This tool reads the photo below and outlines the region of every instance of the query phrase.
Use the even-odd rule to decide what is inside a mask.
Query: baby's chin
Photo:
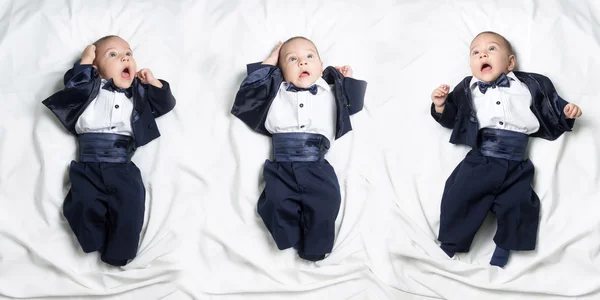
[[[132,84],[134,79],[126,80],[120,78],[116,78],[118,79],[113,78],[113,82],[115,86],[126,89],[130,87],[131,87]]]
[[[496,80],[499,77],[501,73],[499,74],[482,73],[484,74],[479,73],[481,74],[473,74],[473,76],[477,79],[481,81],[487,82],[491,82]]]
[[[134,76],[130,76],[126,78],[122,78],[119,76],[114,76],[104,75],[100,72],[100,77],[105,80],[109,80],[112,79],[114,85],[120,88],[126,88],[124,89],[131,87],[132,84],[134,80]]]
[[[309,76],[311,77],[299,78],[295,78],[295,79],[290,81],[286,80],[286,81],[291,83],[295,86],[301,88],[307,88],[315,84],[318,78],[311,78],[314,76]]]

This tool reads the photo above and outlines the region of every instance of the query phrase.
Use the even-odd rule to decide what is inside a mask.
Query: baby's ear
[[[510,55],[509,58],[509,64],[508,69],[509,71],[513,71],[515,69],[516,65],[516,56],[514,55]]]

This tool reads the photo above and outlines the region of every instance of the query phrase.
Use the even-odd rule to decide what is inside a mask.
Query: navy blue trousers
[[[70,167],[69,175],[72,186],[64,201],[63,212],[71,228],[75,234],[84,252],[100,251],[102,261],[115,266],[122,266],[136,256],[144,216],[145,204],[145,191],[140,172],[133,162],[121,163],[78,162],[72,161]]]
[[[301,258],[312,261],[319,261],[332,251],[335,235],[335,221],[339,211],[341,200],[340,187],[333,167],[325,160],[310,162],[272,162],[267,160],[264,166],[263,175],[266,183],[265,188],[258,201],[257,210],[280,250],[294,247]]]
[[[496,214],[498,227],[494,240],[497,246],[507,250],[531,250],[535,249],[539,220],[540,200],[531,187],[534,175],[534,167],[530,160],[519,161],[483,156],[479,150],[471,150],[448,178],[446,183],[441,205],[441,213],[439,235],[438,240],[442,243],[440,247],[447,252],[468,252],[475,234],[487,216],[488,210]]]

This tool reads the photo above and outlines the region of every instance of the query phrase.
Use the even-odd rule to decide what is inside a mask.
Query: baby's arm
[[[148,94],[148,101],[152,110],[152,113],[155,118],[162,116],[170,111],[175,107],[176,101],[171,92],[169,82],[155,78],[151,70],[143,68],[136,73],[136,77],[140,80],[141,83],[148,86],[147,92]]]
[[[576,105],[568,102],[561,97],[557,92],[551,80],[545,76],[537,75],[541,76],[537,79],[543,83],[541,86],[548,98],[547,101],[547,108],[553,110],[555,117],[551,117],[549,123],[545,126],[550,126],[559,131],[554,135],[552,140],[559,137],[562,132],[571,131],[575,123],[575,119],[581,115],[581,109]]]
[[[83,51],[81,56],[81,60],[74,64],[73,68],[66,72],[63,78],[63,82],[66,88],[73,88],[91,80],[91,79],[96,77],[94,73],[98,74],[93,63],[95,59],[95,51],[96,47],[93,45],[88,45]],[[81,73],[85,71],[85,73]]]
[[[431,97],[432,101],[434,105],[435,112],[441,114],[444,110],[444,109],[449,92],[449,85],[445,84],[442,84],[432,92]]]
[[[348,65],[343,65],[345,66],[335,66],[335,69],[339,72],[345,77],[349,77],[351,78],[353,74],[353,72],[352,68]]]
[[[262,62],[252,63],[247,65],[247,75],[249,75],[255,71],[259,69],[263,68],[266,66],[272,66],[276,67],[278,63],[278,58],[280,49],[282,45],[282,42],[278,42],[278,43],[267,58],[263,61]]]
[[[283,80],[283,76],[280,69],[277,67],[279,54],[283,42],[279,42],[274,48],[266,59],[259,63],[252,63],[247,65],[247,77],[243,81],[240,87],[240,90],[248,89],[251,85],[254,88],[259,87],[267,83],[266,81],[280,84]],[[272,88],[278,90],[279,86]],[[266,93],[270,95],[271,91]]]
[[[249,82],[255,81],[255,79],[264,77],[264,72],[258,73],[259,75],[255,74],[251,78],[249,75],[260,69],[267,67],[276,67],[274,68],[267,68],[264,70],[273,70],[277,67],[279,54],[282,44],[281,40],[274,48],[267,58],[261,62],[253,63],[247,65],[247,77],[242,84],[242,87],[246,85]],[[273,72],[268,72],[269,75]]]
[[[444,127],[452,129],[455,123],[455,119],[458,112],[453,100],[453,92],[449,92],[450,86],[445,84],[442,84],[432,92],[431,97],[432,102],[431,109],[431,114],[434,119]]]
[[[247,75],[241,84],[239,89],[236,95],[234,103],[230,112],[235,116],[244,122],[254,130],[263,134],[268,134],[263,124],[259,122],[260,116],[267,113],[268,105],[269,101],[275,98],[280,86],[283,81],[283,76],[280,69],[276,67],[278,54],[281,43],[279,43],[267,58],[261,63],[247,64]]]
[[[343,66],[337,66],[333,67],[343,76],[343,84],[344,92],[348,101],[348,110],[350,115],[357,113],[363,109],[364,103],[364,96],[366,92],[367,82],[362,80],[352,79],[353,73],[352,67],[348,65]]]
[[[278,63],[279,53],[282,46],[282,42],[280,40],[278,43],[267,58],[261,63],[264,64],[270,65],[274,66],[277,66]]]
[[[582,111],[581,110],[577,105],[570,103],[565,106],[564,111],[565,117],[568,119],[574,119],[579,117],[582,115]]]
[[[156,79],[150,69],[143,68],[137,72],[135,76],[138,77],[143,84],[151,85],[158,88],[162,88],[163,86],[162,82],[158,79]]]
[[[92,45],[88,45],[84,50],[81,57],[82,57],[81,60],[80,64],[89,64],[93,65],[93,63],[95,59],[95,52],[96,48],[95,45],[91,44]]]
[[[54,113],[68,131],[76,135],[75,124],[77,120],[77,116],[81,115],[85,103],[96,96],[100,86],[100,80],[99,75],[96,69],[93,65],[93,61],[95,57],[94,51],[95,47],[91,44],[82,52],[82,59],[74,64],[75,65],[65,73],[64,78],[65,88],[57,92],[41,102]]]

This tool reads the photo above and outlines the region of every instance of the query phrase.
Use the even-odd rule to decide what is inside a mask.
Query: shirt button
[[[499,123],[499,125],[503,125],[504,124],[501,120]]]
[[[497,101],[496,104],[499,105],[502,103],[499,101]]]
[[[300,108],[304,107],[304,105],[305,104],[301,103],[299,105]]]
[[[112,125],[111,129],[115,129],[117,127],[113,126]]]
[[[301,125],[300,128],[304,128],[305,126],[306,125]]]
[[[117,109],[119,108],[119,107],[118,103],[117,105],[114,106],[116,110]]]

